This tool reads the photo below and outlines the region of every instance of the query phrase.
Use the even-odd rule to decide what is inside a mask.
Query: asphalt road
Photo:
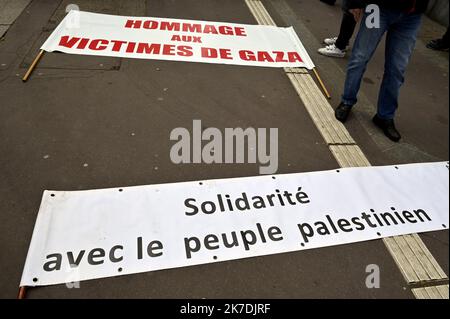
[[[10,27],[0,45],[0,200],[1,298],[15,298],[43,189],[70,190],[113,187],[256,175],[260,164],[218,165],[175,165],[170,160],[170,131],[177,127],[192,127],[192,119],[201,119],[204,127],[279,127],[279,173],[303,172],[338,168],[337,164],[283,71],[278,69],[94,57],[57,54],[47,54],[29,81],[23,84],[20,79],[42,42],[61,19],[70,1],[33,0]],[[82,282],[79,289],[69,289],[64,285],[35,288],[28,292],[28,298],[364,298],[414,298],[399,270],[381,240],[347,245],[112,278]],[[441,29],[428,20],[403,89],[398,125],[405,136],[405,142],[394,146],[370,126],[369,116],[376,101],[376,90],[380,81],[383,63],[382,52],[378,52],[367,73],[360,110],[347,126],[372,163],[378,165],[440,160],[448,160],[448,54],[428,52],[421,46],[429,37],[438,36]],[[276,0],[263,2],[279,25],[293,25],[319,67],[336,104],[341,89],[345,60],[330,60],[314,54],[322,38],[335,31],[340,19],[340,9],[326,7],[317,1],[293,1]],[[166,17],[256,24],[244,0],[213,0],[93,1],[81,0],[77,2],[81,10],[126,15]],[[448,230],[421,235],[448,275]],[[365,285],[367,264],[378,264],[381,270],[381,289],[367,289]]]

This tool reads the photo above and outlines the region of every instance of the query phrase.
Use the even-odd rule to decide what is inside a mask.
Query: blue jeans
[[[380,13],[380,28],[367,28],[365,21],[368,15],[367,12],[363,17],[360,29],[355,42],[352,54],[347,69],[347,73],[342,101],[344,104],[354,106],[357,102],[357,96],[365,70],[384,34],[387,33],[385,59],[384,74],[378,98],[378,116],[383,119],[393,119],[398,106],[398,100],[400,88],[404,82],[404,75],[417,39],[417,35],[421,22],[421,14],[410,14],[388,10],[381,8]]]

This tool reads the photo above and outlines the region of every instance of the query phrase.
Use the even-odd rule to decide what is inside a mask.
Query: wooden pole
[[[21,286],[19,289],[19,291],[17,299],[25,299],[26,297],[26,288],[25,286]]]
[[[319,74],[316,69],[317,68],[313,68],[313,71],[317,79],[320,84],[325,95],[327,99],[331,99],[331,96],[328,91]]]
[[[23,82],[26,82],[31,74],[38,63],[39,61],[42,57],[45,51],[44,50],[40,50],[40,51],[28,69],[26,73],[22,79]]]

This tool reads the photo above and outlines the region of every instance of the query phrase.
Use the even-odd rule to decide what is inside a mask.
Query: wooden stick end
[[[19,291],[17,299],[25,299],[26,297],[26,288],[25,286],[21,286],[20,288],[19,286]]]

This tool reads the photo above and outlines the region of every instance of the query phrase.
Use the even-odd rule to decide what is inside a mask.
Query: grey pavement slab
[[[0,0],[0,25],[11,25],[26,7],[30,2],[32,0]]]
[[[9,28],[9,25],[0,25],[0,37],[1,39]]]
[[[5,35],[11,25],[27,6],[31,0],[0,0],[0,39]]]

